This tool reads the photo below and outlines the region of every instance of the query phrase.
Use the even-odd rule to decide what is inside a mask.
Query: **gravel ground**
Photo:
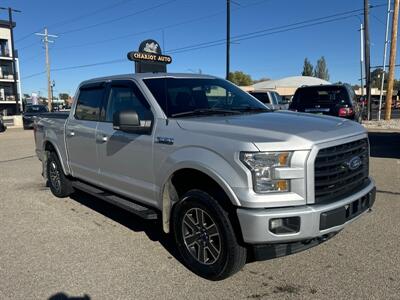
[[[40,175],[40,162],[34,157],[32,131],[10,130],[0,136],[0,299],[212,299],[400,299],[400,152],[386,148],[400,146],[400,133],[375,133],[371,138],[371,172],[378,186],[377,200],[372,213],[365,215],[328,242],[302,253],[278,259],[248,264],[241,272],[223,282],[209,282],[198,277],[186,269],[176,257],[174,249],[169,239],[163,234],[159,223],[145,222],[115,207],[82,193],[62,200],[55,198],[45,186]]]
[[[378,120],[368,121],[363,121],[363,123],[362,123],[366,128],[371,129],[385,129],[396,130],[400,130],[400,119],[393,119],[386,121],[387,120],[383,120],[377,121]]]

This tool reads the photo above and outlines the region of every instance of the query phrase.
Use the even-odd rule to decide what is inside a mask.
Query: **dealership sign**
[[[172,57],[162,54],[161,48],[155,40],[150,39],[142,42],[139,47],[139,51],[132,51],[127,54],[128,59],[135,62],[135,69],[136,73],[151,72],[166,72],[166,65],[172,63]]]

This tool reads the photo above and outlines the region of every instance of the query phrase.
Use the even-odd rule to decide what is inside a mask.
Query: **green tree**
[[[380,90],[381,82],[382,78],[383,70],[382,68],[378,68],[371,72],[371,87],[374,88],[379,88]],[[385,72],[385,76],[384,89],[386,89],[388,74],[389,73]]]
[[[314,77],[329,81],[329,74],[325,58],[322,56],[319,60],[318,58],[317,64],[314,71]]]
[[[69,97],[70,97],[68,93],[59,93],[59,97],[60,99],[65,101],[69,99]]]
[[[313,68],[314,70],[313,66],[308,59],[309,58],[305,58],[303,67],[302,76],[313,76]]]
[[[234,71],[236,72],[231,72],[230,71],[228,80],[235,84],[241,86],[247,86],[252,84],[253,82],[251,76],[241,71]]]

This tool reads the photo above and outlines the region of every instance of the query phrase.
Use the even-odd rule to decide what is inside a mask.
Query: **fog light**
[[[271,232],[278,235],[281,234],[288,234],[295,233],[299,232],[300,228],[300,217],[290,217],[286,218],[281,218],[271,219],[269,223],[269,228],[270,232]]]

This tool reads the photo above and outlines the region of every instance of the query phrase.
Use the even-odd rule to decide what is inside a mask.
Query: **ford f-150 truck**
[[[70,114],[48,113],[36,119],[34,128],[37,154],[43,165],[43,174],[53,194],[58,197],[67,197],[76,189],[85,191],[143,218],[161,220],[164,232],[172,234],[184,264],[195,273],[210,280],[221,280],[240,270],[246,262],[284,256],[304,250],[326,241],[371,208],[375,200],[375,185],[369,174],[369,142],[365,129],[355,122],[334,117],[313,115],[287,111],[283,112],[270,110],[255,98],[226,80],[204,75],[142,73],[93,79],[83,82],[78,88]]]

